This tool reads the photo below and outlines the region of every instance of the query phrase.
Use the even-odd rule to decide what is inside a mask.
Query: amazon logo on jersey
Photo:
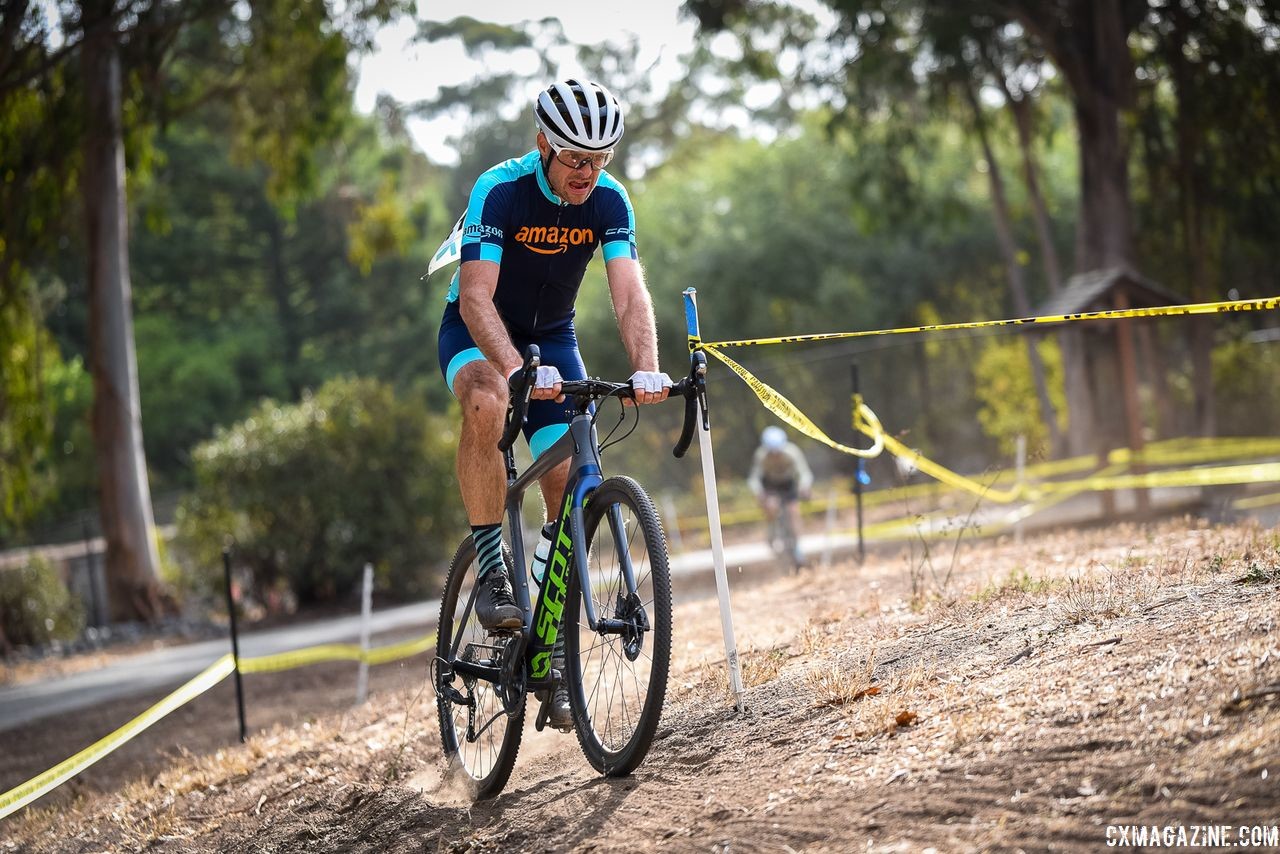
[[[592,245],[596,242],[593,230],[589,228],[573,228],[552,226],[548,227],[538,226],[522,226],[514,236],[514,240],[534,252],[540,254],[559,254],[567,251],[570,246]]]

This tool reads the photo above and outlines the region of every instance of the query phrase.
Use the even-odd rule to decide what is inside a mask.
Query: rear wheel
[[[452,671],[454,661],[461,660],[501,666],[504,662],[518,668],[519,632],[492,634],[481,626],[474,613],[476,582],[476,550],[470,536],[461,543],[451,563],[442,598],[438,627],[436,655],[433,670],[443,748],[452,770],[467,781],[476,800],[495,797],[507,783],[519,751],[525,712],[525,692],[507,698],[506,707],[494,683]],[[503,555],[509,573],[514,562],[504,544]]]
[[[565,614],[567,682],[579,741],[591,766],[609,776],[625,776],[641,764],[655,736],[664,701],[670,657],[672,622],[671,589],[666,546],[662,526],[650,498],[633,479],[620,477],[607,479],[590,495],[584,516],[591,589],[583,592],[576,572],[570,574]],[[593,632],[588,624],[584,595],[593,602],[600,628]]]

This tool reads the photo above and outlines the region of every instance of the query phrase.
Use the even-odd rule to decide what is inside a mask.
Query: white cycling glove
[[[555,366],[546,365],[536,368],[533,386],[539,389],[546,389],[553,388],[558,383],[562,383],[563,381],[561,374]],[[523,370],[522,368],[518,368],[509,375],[508,382]]]
[[[636,392],[641,391],[651,393],[660,393],[663,389],[672,387],[673,383],[667,374],[659,372],[636,371],[629,380]]]

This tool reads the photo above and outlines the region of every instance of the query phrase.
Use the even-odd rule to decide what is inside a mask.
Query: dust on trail
[[[726,686],[716,600],[689,601],[677,607],[672,676],[660,734],[645,764],[629,779],[605,780],[591,772],[571,735],[528,732],[507,790],[495,801],[472,805],[445,770],[430,691],[382,690],[362,709],[268,729],[242,747],[156,763],[138,780],[115,791],[10,819],[1,849],[29,851],[564,851],[797,851],[1006,849],[1091,851],[1105,848],[1108,824],[1280,826],[1280,607],[1280,535],[1247,526],[1208,527],[1186,521],[965,545],[942,561],[919,550],[734,588],[733,606],[747,688],[747,713],[735,713]]]

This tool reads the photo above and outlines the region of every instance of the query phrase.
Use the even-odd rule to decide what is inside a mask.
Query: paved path
[[[127,658],[97,670],[39,682],[27,683],[0,689],[0,732],[28,722],[125,697],[156,691],[175,686],[197,674],[230,650],[229,640],[215,640],[165,648]],[[240,653],[245,657],[266,655],[324,643],[358,641],[360,616],[353,615],[277,629],[243,634],[240,640]],[[434,625],[437,605],[425,602],[376,612],[371,619],[371,634],[417,627],[426,632]]]

